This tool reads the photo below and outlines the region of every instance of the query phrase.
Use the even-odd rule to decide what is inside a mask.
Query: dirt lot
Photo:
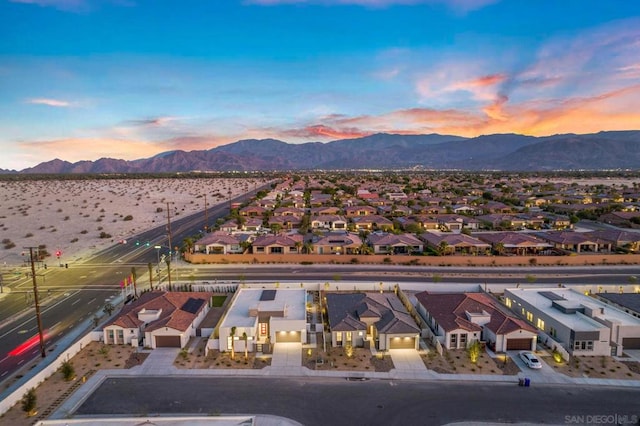
[[[629,361],[620,361],[610,357],[598,356],[589,357],[585,356],[581,357],[571,357],[570,362],[564,362],[558,363],[551,357],[543,357],[544,362],[553,367],[556,371],[571,377],[585,377],[596,378],[640,380],[640,362],[629,359]]]
[[[423,362],[427,368],[438,373],[453,374],[485,374],[508,375],[516,375],[520,370],[508,357],[506,363],[504,357],[498,360],[491,358],[486,351],[481,352],[480,356],[475,364],[470,361],[469,356],[465,350],[444,350],[442,357],[434,349],[422,355]]]
[[[61,372],[57,372],[36,388],[37,402],[37,414],[33,417],[27,417],[19,402],[0,418],[0,423],[14,426],[31,425],[37,420],[45,419],[49,415],[76,389],[84,383],[83,378],[87,378],[100,369],[119,369],[130,368],[143,362],[148,354],[142,353],[137,354],[132,346],[108,346],[98,342],[92,342],[70,360],[75,372],[75,379],[66,382]]]

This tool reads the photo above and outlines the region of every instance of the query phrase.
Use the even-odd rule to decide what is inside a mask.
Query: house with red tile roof
[[[380,233],[372,233],[367,238],[367,243],[373,248],[374,254],[402,254],[421,253],[424,249],[424,243],[413,234],[406,233],[402,234]]]
[[[431,293],[426,291],[416,294],[417,305],[416,309],[445,349],[465,349],[475,341],[487,342],[490,348],[497,352],[503,352],[509,350],[534,350],[536,346],[537,334],[536,329],[525,321],[508,312],[498,301],[484,293]]]
[[[204,292],[178,292],[152,291],[141,294],[139,298],[129,304],[125,305],[119,313],[103,327],[103,339],[106,344],[123,344],[137,346],[143,342],[145,346],[153,348],[162,347],[175,347],[182,348],[186,346],[190,337],[195,336],[199,325],[208,312],[212,293]]]
[[[357,233],[349,232],[328,232],[313,238],[312,243],[314,252],[318,254],[358,254],[362,248],[363,242]]]
[[[239,254],[244,251],[241,244],[242,241],[240,237],[223,231],[217,231],[206,235],[202,238],[194,243],[194,252],[198,253],[215,254]]]
[[[529,255],[537,255],[546,250],[550,249],[552,245],[546,241],[530,233],[522,233],[509,231],[507,232],[478,233],[474,235],[479,239],[490,244],[492,249],[500,254]]]
[[[299,253],[303,243],[303,236],[299,234],[278,234],[276,235],[265,235],[257,237],[252,243],[252,249],[254,254],[284,254]]]
[[[420,235],[420,236],[427,244],[431,248],[442,251],[441,255],[452,254],[488,254],[490,247],[490,245],[472,236],[460,233],[461,234],[426,232]]]
[[[611,251],[613,244],[611,241],[602,239],[598,235],[591,232],[557,231],[549,231],[551,232],[538,233],[539,237],[547,241],[556,248],[559,249],[572,251],[577,253],[586,252],[607,252]]]

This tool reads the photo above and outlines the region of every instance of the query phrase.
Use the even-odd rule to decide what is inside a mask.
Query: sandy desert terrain
[[[197,212],[203,212],[205,208],[205,195],[208,208],[260,186],[267,181],[256,178],[237,179],[207,178],[190,179],[182,178],[156,178],[152,179],[112,179],[0,181],[0,265],[10,266],[22,264],[24,247],[44,245],[49,254],[48,263],[56,263],[56,250],[61,252],[60,262],[72,262],[145,230],[167,223],[167,202],[172,220]]]

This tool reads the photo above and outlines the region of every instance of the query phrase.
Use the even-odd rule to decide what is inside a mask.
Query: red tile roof
[[[123,307],[119,314],[104,326],[116,325],[125,328],[137,328],[144,324],[138,318],[138,314],[142,309],[151,310],[162,310],[160,317],[156,320],[152,321],[146,326],[145,331],[151,331],[163,327],[169,327],[176,330],[185,331],[190,327],[196,317],[207,305],[212,293],[204,292],[178,292],[150,291],[142,294],[137,300]],[[182,309],[189,299],[203,300],[203,302],[195,313],[189,312]]]

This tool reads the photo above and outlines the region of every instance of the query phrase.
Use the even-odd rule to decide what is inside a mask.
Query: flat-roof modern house
[[[617,307],[626,313],[638,318],[640,318],[640,293],[598,293],[594,296],[603,302]],[[638,345],[640,349],[640,342]]]
[[[547,288],[525,289],[505,289],[504,297],[505,305],[544,333],[543,339],[553,339],[572,355],[593,356],[621,355],[625,349],[640,349],[640,319],[628,314],[617,308],[574,290],[563,288]]]
[[[537,335],[536,329],[515,315],[511,314],[496,300],[484,293],[436,293],[422,292],[415,295],[417,302],[416,309],[426,322],[443,347],[447,349],[464,349],[475,341],[485,341],[494,352],[503,352],[509,350],[535,350]]]
[[[280,342],[305,343],[307,339],[306,330],[306,291],[302,289],[262,289],[240,288],[236,293],[219,325],[219,351],[230,351],[232,344],[235,351],[244,351],[246,342],[248,352],[263,352],[263,345],[269,347]],[[244,332],[247,336],[247,341],[243,341]],[[231,332],[235,326],[235,334]]]
[[[103,339],[106,344],[124,344],[138,346],[144,337],[144,345],[151,348],[166,347],[176,347],[181,348],[186,346],[190,337],[196,336],[197,327],[204,318],[209,310],[209,303],[212,293],[204,292],[176,292],[153,291],[143,293],[137,300],[124,306],[118,314],[103,327]]]
[[[324,296],[331,335],[331,342],[333,347],[341,347],[350,345],[354,347],[362,347],[374,345],[377,350],[399,349],[418,349],[420,330],[401,301],[395,293],[357,292],[359,293],[328,293]]]

